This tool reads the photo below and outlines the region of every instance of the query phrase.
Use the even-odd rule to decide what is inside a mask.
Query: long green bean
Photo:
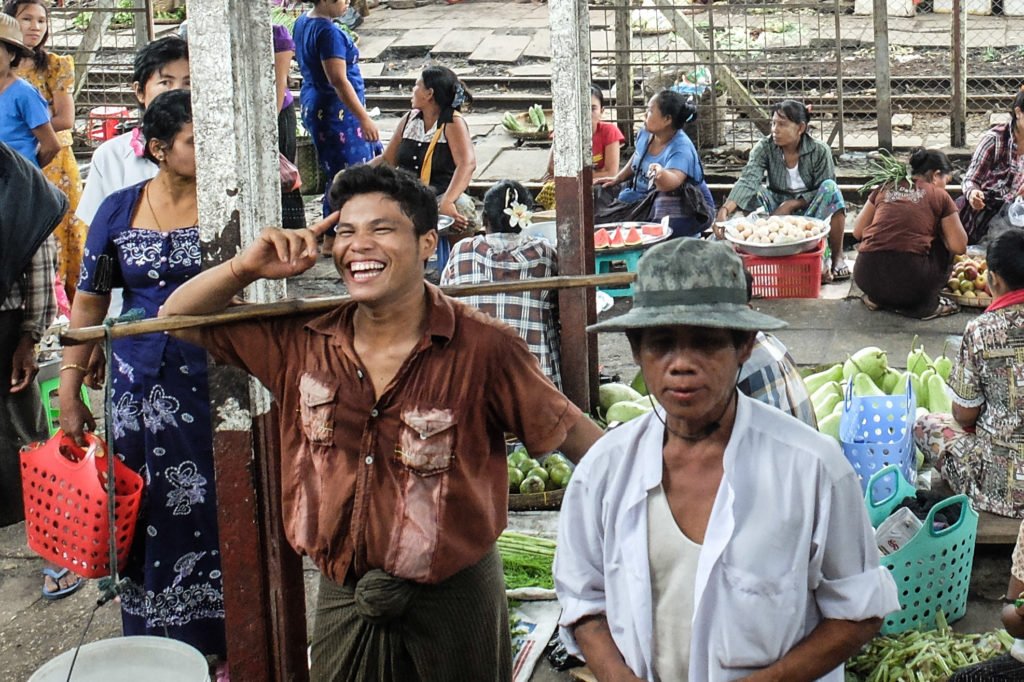
[[[952,632],[941,611],[937,618],[938,629],[926,631],[911,630],[894,636],[879,636],[867,644],[858,654],[847,661],[846,668],[848,682],[943,682],[959,668],[984,662],[1010,649],[1014,639],[1004,630],[997,630],[982,634],[964,634]]]

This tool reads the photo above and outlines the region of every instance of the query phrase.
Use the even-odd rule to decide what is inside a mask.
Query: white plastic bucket
[[[557,246],[557,238],[556,221],[543,221],[533,223],[522,231],[524,235],[532,237],[540,237],[546,240],[553,246]]]
[[[81,647],[71,677],[72,682],[209,682],[208,663],[198,650],[180,641],[159,637],[133,636],[98,641]],[[28,682],[65,682],[75,651],[70,650],[47,662],[30,677]]]

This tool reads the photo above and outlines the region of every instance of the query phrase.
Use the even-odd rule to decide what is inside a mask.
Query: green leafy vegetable
[[[556,543],[547,539],[506,531],[498,538],[497,545],[502,559],[507,590],[528,587],[553,589],[552,565]]]

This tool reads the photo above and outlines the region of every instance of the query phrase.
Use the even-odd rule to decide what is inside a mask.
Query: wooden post
[[[594,273],[592,177],[592,140],[589,111],[589,71],[590,59],[588,6],[583,0],[549,0],[552,59],[552,88],[556,135],[553,144],[555,167],[555,191],[559,268],[560,274],[577,275]],[[595,296],[592,290],[560,290],[558,297],[561,326],[561,372],[564,393],[585,412],[597,401],[597,344],[584,327],[596,320]]]
[[[153,40],[155,34],[154,15],[152,0],[135,0],[134,4],[133,21],[136,40],[136,49],[140,48],[144,45]]]
[[[950,110],[950,143],[952,147],[966,147],[967,92],[966,35],[966,23],[967,19],[966,4],[964,0],[952,0],[952,30],[951,34],[952,74],[952,104]]]
[[[892,150],[893,146],[892,125],[892,113],[888,27],[887,0],[873,0],[873,15],[874,37],[876,56],[876,93],[878,145],[880,149]]]
[[[615,94],[616,124],[628,142],[632,145],[633,137],[634,114],[633,99],[633,83],[631,59],[631,43],[630,8],[626,0],[620,0],[620,4],[614,7],[615,55]]]
[[[224,367],[210,367],[210,391],[229,658],[232,677],[241,680],[303,681],[307,679],[304,597],[301,563],[282,538],[276,421],[266,391],[240,371]],[[200,220],[204,267],[210,267],[233,256],[267,225],[279,225],[281,220],[271,28],[267,5],[249,0],[192,0],[189,4],[190,20],[189,35]],[[284,283],[261,280],[247,290],[248,300],[264,303],[284,297]]]

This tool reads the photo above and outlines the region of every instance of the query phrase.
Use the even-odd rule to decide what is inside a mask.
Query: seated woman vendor
[[[893,167],[893,177],[885,181],[872,192],[855,222],[853,235],[860,243],[853,273],[856,284],[864,293],[862,300],[869,309],[885,308],[914,318],[929,319],[959,312],[956,303],[939,295],[951,272],[951,256],[966,252],[967,238],[955,205],[945,188],[952,168],[947,156],[940,151],[919,149],[910,154],[909,175],[905,166]]]
[[[665,89],[653,97],[647,107],[644,125],[637,135],[634,154],[629,164],[612,177],[595,180],[595,186],[613,187],[625,183],[618,195],[618,200],[627,203],[639,202],[650,192],[658,192],[647,219],[659,221],[668,215],[675,237],[697,235],[709,226],[714,213],[714,201],[704,179],[703,169],[695,147],[683,129],[684,124],[696,119],[696,106],[684,96]],[[692,201],[703,201],[702,211],[709,217],[702,222],[694,216],[694,207],[686,205],[692,196]],[[696,192],[685,192],[685,183],[691,181]]]
[[[793,100],[785,100],[772,106],[771,134],[758,142],[751,150],[748,162],[717,215],[717,221],[724,221],[738,208],[748,213],[760,207],[772,215],[801,215],[830,222],[829,243],[831,262],[824,280],[849,280],[850,274],[842,249],[846,212],[845,203],[836,183],[832,152],[828,145],[812,137],[808,132],[810,112],[803,103]]]
[[[914,430],[915,442],[955,492],[968,494],[976,509],[1016,518],[1024,517],[1024,393],[1022,389],[1020,354],[1024,339],[1024,230],[1013,229],[1001,233],[988,244],[987,253],[989,287],[995,298],[989,307],[966,325],[959,352],[947,382],[952,398],[952,414],[932,413],[917,419]]]
[[[982,135],[962,182],[962,195],[956,201],[970,244],[984,243],[995,218],[999,218],[996,222],[1006,222],[1000,218],[1001,210],[1007,202],[1012,202],[1017,196],[1024,196],[1024,137],[1024,88],[1016,94],[1010,110],[1010,122],[994,126]]]

